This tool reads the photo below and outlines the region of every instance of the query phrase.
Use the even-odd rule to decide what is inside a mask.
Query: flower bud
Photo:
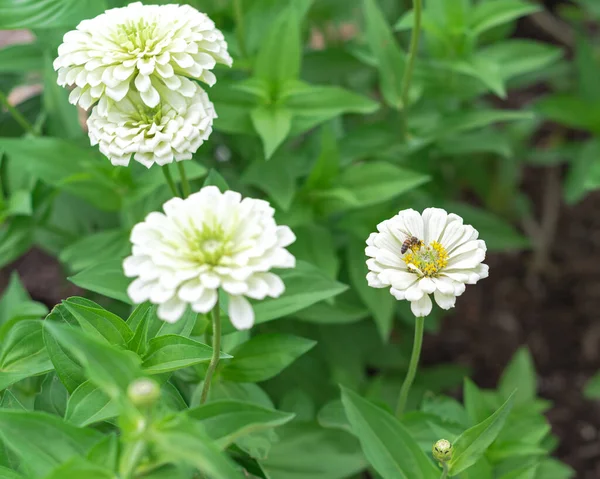
[[[127,392],[129,398],[136,407],[148,407],[154,405],[160,396],[160,387],[156,381],[146,378],[142,378],[134,381],[129,385]]]
[[[452,458],[453,450],[453,446],[448,440],[444,439],[439,439],[434,445],[432,449],[433,457],[437,460],[441,462],[449,462]]]

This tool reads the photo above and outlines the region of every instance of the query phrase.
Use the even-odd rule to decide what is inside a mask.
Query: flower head
[[[163,207],[164,213],[154,212],[149,214],[143,222],[136,225],[131,232],[132,255],[124,260],[125,276],[137,278],[129,285],[128,294],[134,303],[149,301],[158,305],[158,317],[172,323],[180,319],[188,303],[195,312],[208,313],[217,303],[217,290],[221,287],[228,295],[228,311],[232,324],[239,329],[248,329],[254,324],[254,312],[247,298],[260,299],[280,296],[284,290],[284,284],[276,274],[269,271],[273,268],[293,268],[296,260],[285,248],[295,240],[295,236],[287,226],[278,226],[273,219],[274,211],[266,201],[249,198],[242,199],[239,193],[231,191],[221,192],[214,186],[207,186],[186,199],[174,198],[166,202]]]
[[[58,56],[54,62],[54,69],[58,71],[58,83],[62,86],[76,85],[69,97],[70,101],[86,109],[106,95],[114,101],[119,101],[125,97],[133,84],[139,92],[144,103],[151,108],[157,106],[160,100],[158,90],[161,85],[185,95],[191,88],[189,78],[197,79],[212,85],[217,80],[211,71],[217,62],[230,66],[232,62],[224,37],[207,15],[196,10],[188,5],[146,5],[136,2],[122,8],[111,9],[92,19],[82,21],[75,30],[66,33],[58,50]]]
[[[366,261],[370,271],[367,276],[368,284],[373,287],[380,288],[390,287],[390,293],[398,299],[410,301],[413,314],[420,317],[429,315],[432,308],[431,293],[440,308],[447,309],[454,307],[456,298],[464,292],[466,284],[475,284],[478,280],[488,276],[488,266],[481,262],[485,259],[486,247],[484,240],[478,240],[478,233],[472,226],[463,224],[462,218],[438,208],[427,208],[420,214],[412,209],[400,211],[396,216],[377,225],[378,232],[371,234],[367,241],[366,255],[371,258]]]
[[[451,460],[453,455],[453,446],[448,440],[444,439],[440,439],[433,445],[432,450],[433,457],[437,460],[441,462],[447,462]]]
[[[198,85],[194,83],[194,95],[188,98],[168,90],[161,92],[161,100],[156,107],[150,108],[140,101],[140,94],[132,89],[120,103],[109,101],[105,111],[99,105],[95,107],[87,121],[89,137],[92,145],[99,144],[100,151],[109,158],[113,165],[127,166],[132,158],[148,167],[155,163],[162,165],[176,161],[191,159],[192,155],[211,134],[213,119],[217,117],[213,105],[209,100],[207,95]]]

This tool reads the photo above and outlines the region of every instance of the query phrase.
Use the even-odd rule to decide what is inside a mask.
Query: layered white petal
[[[214,186],[207,186],[185,199],[173,198],[163,205],[164,213],[153,212],[133,228],[131,233],[132,255],[125,259],[123,265],[126,275],[134,278],[127,292],[134,303],[148,301],[159,305],[158,316],[165,321],[173,322],[179,319],[189,304],[193,312],[207,313],[216,305],[219,287],[229,296],[229,316],[234,326],[240,329],[250,328],[254,321],[254,313],[248,298],[259,300],[269,297],[278,297],[284,292],[285,284],[271,269],[294,264],[295,258],[284,248],[296,239],[290,228],[277,226],[273,217],[274,211],[267,202],[248,198],[242,199],[239,193],[229,191],[222,193]]]
[[[367,240],[365,252],[368,257],[367,264],[368,269],[367,280],[369,286],[379,288],[390,287],[390,292],[397,300],[410,300],[413,313],[418,316],[425,316],[430,314],[432,308],[431,293],[440,308],[447,309],[454,307],[456,300],[466,289],[466,284],[474,284],[479,280],[488,276],[488,267],[481,262],[485,259],[486,247],[484,240],[478,239],[478,232],[472,226],[463,224],[462,218],[439,208],[426,208],[421,215],[413,209],[400,211],[397,215],[377,225],[377,232],[371,234]]]
[[[125,97],[133,85],[142,93],[141,97],[148,107],[155,107],[158,103],[157,85],[163,86],[172,90],[179,90],[182,95],[186,95],[185,77],[203,81],[211,85],[217,80],[211,70],[219,63],[231,66],[232,62],[224,37],[207,15],[188,5],[146,5],[136,2],[122,8],[110,9],[95,18],[82,21],[75,30],[67,33],[58,49],[58,56],[54,62],[54,69],[58,71],[58,83],[62,86],[77,86],[68,99],[87,109],[106,94],[116,102]]]
[[[99,106],[94,107],[87,121],[89,135],[92,145],[98,144],[101,152],[108,157],[113,165],[127,166],[131,158],[147,167],[157,164],[162,165],[177,161],[188,160],[211,134],[213,121],[216,116],[215,110],[207,95],[199,86],[195,84],[195,94],[189,99],[173,92],[158,97],[158,104],[152,109],[145,107],[138,92],[131,91],[127,97],[118,103],[109,100],[103,113]]]

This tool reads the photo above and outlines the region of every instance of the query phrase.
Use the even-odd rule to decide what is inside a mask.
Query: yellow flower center
[[[442,269],[446,267],[448,263],[448,253],[444,247],[437,241],[433,241],[428,245],[418,244],[412,245],[410,249],[406,252],[402,258],[407,265],[412,265],[420,270],[418,271],[410,267],[408,268],[417,274],[421,274],[426,277],[437,277]]]

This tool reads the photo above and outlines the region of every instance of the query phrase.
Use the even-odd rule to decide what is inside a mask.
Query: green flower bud
[[[160,396],[160,387],[156,381],[148,378],[140,378],[130,383],[127,392],[129,398],[136,407],[149,407],[155,404]]]
[[[433,457],[437,460],[441,462],[449,462],[452,458],[453,450],[453,446],[447,439],[442,439],[437,441],[434,445],[432,449]]]

